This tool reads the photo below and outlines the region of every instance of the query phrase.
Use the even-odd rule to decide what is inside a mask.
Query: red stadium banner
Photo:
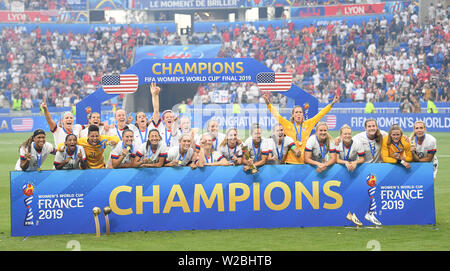
[[[353,15],[361,15],[380,14],[384,12],[385,3],[378,3],[374,4],[363,4],[345,5],[329,6],[325,7],[325,16],[338,15],[346,15],[344,16]]]
[[[17,12],[5,11],[1,11],[0,14],[0,22],[50,22],[52,21],[52,17],[50,13],[49,12],[31,11]]]
[[[361,4],[339,5],[322,6],[304,7],[291,7],[291,17],[312,17],[335,16],[348,16],[363,15],[380,14],[385,13],[385,3],[378,3],[374,4]]]

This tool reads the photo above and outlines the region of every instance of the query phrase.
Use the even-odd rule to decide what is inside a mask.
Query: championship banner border
[[[411,163],[411,170],[394,164],[362,164],[351,174],[342,165],[334,165],[322,173],[317,173],[311,165],[264,165],[255,176],[245,173],[241,166],[207,167],[193,170],[188,167],[141,169],[107,169],[28,172],[11,171],[10,175],[11,225],[11,235],[15,236],[96,233],[92,208],[109,206],[112,211],[109,215],[110,232],[187,230],[255,228],[344,226],[353,225],[346,218],[349,213],[356,215],[364,226],[374,226],[364,218],[370,210],[383,225],[435,224],[435,213],[433,167],[431,163]],[[101,213],[99,219],[101,232],[105,232],[105,219]]]

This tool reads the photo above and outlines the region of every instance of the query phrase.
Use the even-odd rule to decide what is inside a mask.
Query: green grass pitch
[[[435,188],[436,215],[437,225],[384,226],[380,229],[361,229],[357,231],[343,227],[287,228],[219,230],[199,230],[156,232],[138,232],[114,233],[108,236],[104,235],[97,239],[94,234],[64,235],[20,237],[11,237],[10,222],[10,187],[9,172],[13,170],[18,157],[18,146],[32,133],[18,133],[14,134],[0,134],[0,251],[68,251],[75,248],[85,251],[175,251],[275,251],[279,250],[288,251],[364,251],[371,250],[375,247],[383,251],[421,251],[450,250],[450,184],[449,180],[450,172],[450,133],[431,133],[438,139],[438,148],[439,168]],[[49,156],[42,169],[52,169],[53,157]],[[47,132],[47,140],[53,143],[53,136]],[[337,136],[337,132],[332,132],[333,136]]]

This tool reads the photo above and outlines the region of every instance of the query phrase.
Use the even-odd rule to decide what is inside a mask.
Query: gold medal
[[[40,172],[42,170],[39,168],[37,168],[37,171]]]
[[[182,165],[182,161],[178,161],[178,165]]]

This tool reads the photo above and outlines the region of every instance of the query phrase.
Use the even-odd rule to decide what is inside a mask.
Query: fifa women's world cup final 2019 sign
[[[293,85],[292,75],[284,72],[274,72],[263,64],[252,58],[203,58],[161,59],[145,58],[145,51],[138,54],[144,56],[137,59],[137,63],[120,75],[105,75],[102,79],[101,83],[102,87],[87,97],[77,104],[77,123],[82,124],[87,123],[85,108],[89,106],[95,112],[100,112],[102,102],[110,99],[115,95],[122,93],[134,93],[140,85],[155,83],[158,84],[182,84],[205,83],[220,83],[243,82],[255,83],[261,90],[278,92],[294,100],[297,105],[307,105],[309,109],[305,110],[305,117],[314,116],[318,111],[318,100],[314,97],[294,84]]]
[[[11,172],[11,236],[70,234],[104,232],[150,231],[207,229],[340,226],[352,225],[355,219],[365,226],[421,224],[435,224],[433,173],[432,163],[412,163],[411,170],[391,164],[362,164],[351,174],[342,165],[335,165],[326,171],[318,174],[310,165],[265,165],[254,175],[245,173],[240,166],[228,166],[208,167],[193,170],[189,168],[115,169],[26,172]],[[103,216],[101,210],[109,210]]]

